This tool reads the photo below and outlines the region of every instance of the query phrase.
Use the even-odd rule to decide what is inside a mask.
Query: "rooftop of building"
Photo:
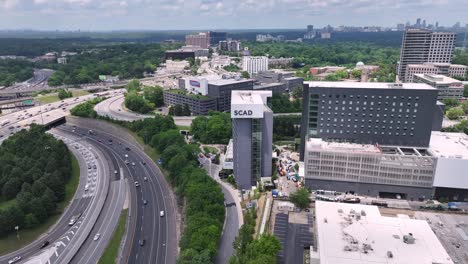
[[[426,148],[415,147],[407,146],[408,147],[399,146],[363,144],[345,142],[325,141],[319,138],[310,138],[306,143],[306,150],[321,150],[326,151],[343,153],[364,154],[373,154],[392,155],[404,157],[429,157],[433,156],[432,152]]]
[[[364,144],[360,144],[341,142],[337,142],[325,141],[319,138],[310,138],[306,144],[306,149],[314,148],[315,149],[319,148],[325,150],[335,151],[342,152],[349,152],[370,153],[381,153],[381,150],[375,145]]]
[[[451,158],[468,159],[468,135],[462,133],[440,132],[436,132],[432,132],[429,146],[431,151],[435,156],[440,157]]]
[[[267,97],[271,97],[273,92],[269,91],[250,91],[234,90],[233,92],[232,90],[231,102],[232,106],[234,104],[246,105],[244,104],[259,105],[266,105]]]
[[[444,263],[451,264],[453,262],[426,221],[422,220],[411,219],[407,216],[395,217],[382,216],[377,206],[316,201],[315,207],[318,238],[320,264],[339,264],[394,263],[404,264],[417,263],[423,264]]]
[[[210,97],[204,95],[191,93],[185,90],[179,89],[171,89],[163,91],[166,92],[174,94],[184,95],[190,97],[194,99],[210,99]]]
[[[255,84],[253,88],[254,90],[257,89],[264,89],[266,88],[280,86],[285,84],[278,82],[274,82],[276,83],[263,83]]]
[[[172,53],[176,52],[183,53],[194,53],[194,51],[192,50],[185,50],[181,49],[178,49],[174,50],[168,50],[164,52],[167,53]]]
[[[248,82],[253,82],[253,80],[252,79],[236,78],[230,78],[228,79],[221,79],[209,80],[209,82],[207,83],[214,85],[226,85],[235,83]]]
[[[371,89],[418,89],[431,90],[436,89],[424,83],[391,83],[369,82],[348,82],[350,81],[342,82],[337,82],[315,81],[311,81],[309,82],[304,82],[304,84],[308,84],[309,87],[332,88],[348,88]]]
[[[417,77],[428,81],[433,82],[437,84],[444,84],[461,83],[461,81],[455,79],[444,75],[436,74],[430,74],[426,73],[424,74],[414,74],[414,76],[418,76]]]

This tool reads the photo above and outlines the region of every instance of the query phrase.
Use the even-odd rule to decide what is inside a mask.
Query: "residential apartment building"
[[[250,74],[257,73],[263,71],[267,71],[268,69],[268,57],[264,56],[244,56],[243,59],[243,71],[247,71]]]
[[[198,33],[200,34],[192,35],[186,35],[185,40],[186,38],[186,45],[193,46],[198,46],[204,49],[208,49],[210,44],[210,34],[208,33]]]
[[[452,78],[443,75],[429,74],[414,74],[414,83],[425,83],[437,89],[438,91],[438,100],[448,99],[452,98],[457,100],[463,97],[464,87],[462,82]]]
[[[372,144],[425,147],[429,144],[431,130],[433,126],[434,115],[436,107],[437,90],[429,85],[420,83],[407,83],[401,84],[368,82],[364,83],[354,82],[305,82],[304,87],[301,132],[301,160],[303,156],[305,144],[309,138],[321,138],[325,140],[331,140],[364,144]]]
[[[234,176],[239,190],[250,190],[252,186],[256,186],[261,177],[271,177],[272,173],[272,148],[273,126],[273,112],[267,107],[267,98],[272,96],[272,91],[232,91],[232,99],[231,112],[233,135],[233,160]]]
[[[218,45],[218,48],[223,51],[241,51],[241,41],[231,40],[224,41],[220,41]]]
[[[452,54],[453,53],[456,37],[456,33],[450,32],[433,32],[429,30],[417,28],[407,28],[404,33],[401,47],[400,60],[398,67],[398,71],[399,79],[405,82],[408,82],[409,75],[407,72],[407,66],[410,64],[422,64],[427,62],[440,63],[450,63]]]

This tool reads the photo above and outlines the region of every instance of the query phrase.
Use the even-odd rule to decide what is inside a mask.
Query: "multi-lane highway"
[[[60,118],[70,114],[70,109],[79,104],[99,96],[112,96],[122,94],[124,90],[123,89],[91,94],[67,99],[57,102],[30,108],[9,114],[0,116],[0,143],[11,134],[25,128],[28,128],[30,124],[34,123],[39,124],[48,124]]]
[[[121,106],[124,102],[124,95],[117,95],[108,99],[96,105],[94,109],[98,114],[102,116],[106,116],[116,120],[129,121],[142,120],[140,119],[155,117],[152,115],[144,115],[128,111]],[[175,124],[181,126],[190,126],[192,121],[196,116],[183,116],[181,117],[174,117]]]
[[[35,69],[33,78],[21,83],[18,83],[12,86],[4,88],[4,90],[15,91],[19,91],[33,89],[42,90],[40,89],[48,88],[47,81],[50,76],[54,73],[54,70],[48,69]]]
[[[177,237],[176,204],[170,188],[159,169],[154,163],[139,147],[117,135],[111,131],[106,131],[105,126],[99,127],[89,126],[85,128],[77,127],[74,133],[80,134],[88,140],[98,146],[101,150],[121,164],[124,171],[129,171],[125,175],[130,187],[130,213],[127,236],[124,249],[121,258],[122,263],[175,263],[177,254]],[[93,135],[86,134],[90,128],[94,131]],[[70,126],[66,126],[63,130],[71,130]],[[79,254],[86,255],[86,250]],[[72,263],[86,263],[84,262],[76,262]]]
[[[90,145],[64,137],[54,133],[55,136],[63,140],[79,161],[80,167],[80,182],[76,193],[72,201],[62,216],[58,221],[48,232],[32,243],[15,252],[0,257],[0,263],[6,263],[15,256],[19,256],[28,263],[63,263],[67,263],[65,259],[71,259],[73,252],[73,248],[80,247],[80,241],[87,236],[95,221],[94,215],[98,215],[103,206],[102,202],[106,196],[108,185],[106,182],[106,176],[109,175],[107,160],[102,158],[101,153]],[[41,249],[41,245],[47,241],[50,245]],[[70,224],[71,219],[75,217],[75,222]]]
[[[121,162],[113,156],[108,154],[104,148],[100,145],[86,137],[87,133],[77,133],[75,128],[64,125],[52,130],[54,134],[60,137],[91,146],[97,150],[98,155],[96,159],[106,161],[108,165],[104,179],[109,189],[105,193],[102,210],[94,213],[93,225],[88,228],[87,233],[81,241],[74,246],[72,254],[68,258],[64,258],[55,263],[95,263],[99,260],[112,236],[112,234],[117,225],[120,214],[124,204],[128,187],[126,182],[121,176],[127,173]],[[93,184],[88,181],[87,184]],[[96,239],[96,235],[100,236]]]

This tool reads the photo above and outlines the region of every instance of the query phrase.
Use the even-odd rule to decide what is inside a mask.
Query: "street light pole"
[[[20,239],[19,232],[19,226],[15,226],[15,228],[17,235],[17,239],[19,240]]]

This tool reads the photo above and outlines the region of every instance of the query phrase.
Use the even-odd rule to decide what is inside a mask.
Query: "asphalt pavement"
[[[50,263],[56,263],[61,258],[65,258],[72,247],[80,246],[78,241],[81,236],[85,235],[85,230],[95,225],[90,212],[96,212],[103,208],[97,204],[97,198],[105,191],[106,185],[101,183],[101,177],[105,177],[105,171],[107,164],[106,160],[101,160],[95,159],[99,154],[89,146],[86,146],[80,142],[76,142],[72,140],[63,138],[70,149],[78,159],[80,166],[80,182],[74,197],[70,204],[55,225],[38,239],[30,244],[12,253],[0,257],[0,263],[7,263],[9,259],[15,256],[21,256],[26,263],[47,263],[50,259]],[[74,225],[70,226],[69,223],[71,217],[81,215]],[[39,247],[46,241],[50,242],[49,246],[43,249]],[[85,185],[89,186],[86,192]]]
[[[101,96],[112,96],[123,93],[123,90],[113,90],[115,91],[104,92],[86,95],[78,97],[65,99],[61,101],[39,106],[33,107],[23,110],[0,116],[0,144],[7,138],[14,133],[23,129],[28,129],[31,123],[42,124],[48,124],[60,118],[70,115],[70,110],[77,105],[91,99]]]
[[[106,116],[115,120],[127,121],[131,121],[140,120],[146,118],[151,118],[155,115],[145,115],[131,112],[122,107],[122,105],[124,102],[124,95],[117,95],[108,99],[96,105],[94,109],[98,114],[102,116]],[[196,116],[176,116],[178,117],[173,117],[176,125],[183,126],[190,126],[192,121]]]
[[[125,164],[129,173],[125,176],[130,184],[131,209],[130,221],[128,226],[134,230],[128,232],[122,258],[122,263],[175,263],[177,254],[176,227],[174,203],[170,201],[169,188],[163,181],[163,176],[154,163],[139,148],[125,142],[120,138],[101,130],[93,128],[95,136],[86,135],[86,131],[90,128],[84,128],[76,127],[76,133],[85,134],[88,139],[101,146],[109,155],[113,155]],[[159,215],[162,210],[166,214],[162,217]],[[135,187],[135,181],[139,181],[139,187]],[[144,240],[144,246],[139,242]],[[148,201],[145,206],[143,200]]]

